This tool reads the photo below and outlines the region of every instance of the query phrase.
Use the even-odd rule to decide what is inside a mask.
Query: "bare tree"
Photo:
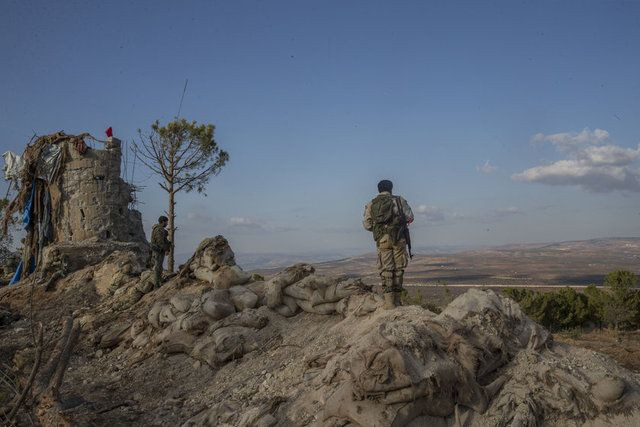
[[[183,190],[188,192],[195,190],[202,194],[211,176],[218,175],[229,159],[228,153],[220,149],[214,139],[214,124],[200,124],[177,118],[163,126],[157,121],[151,124],[151,134],[145,134],[139,129],[139,140],[133,144],[136,157],[156,175],[162,180],[158,183],[162,189],[168,193],[169,201],[168,213],[169,225],[169,239],[171,243],[171,247],[168,259],[168,270],[173,273],[175,265],[175,194]]]

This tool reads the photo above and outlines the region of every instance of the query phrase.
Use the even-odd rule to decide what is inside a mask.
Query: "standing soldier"
[[[407,246],[409,246],[409,255],[411,250],[408,229],[408,224],[412,223],[414,219],[413,213],[406,200],[400,196],[392,195],[393,183],[388,180],[383,180],[378,183],[378,196],[366,205],[363,223],[365,229],[372,232],[377,245],[378,265],[384,292],[384,309],[392,309],[400,304],[400,294],[402,289],[404,270],[408,263]]]
[[[154,267],[154,286],[156,289],[161,286],[163,269],[164,256],[170,249],[170,243],[167,238],[168,234],[166,228],[168,224],[168,218],[164,216],[160,216],[157,224],[153,226],[151,238],[151,248],[153,253]]]

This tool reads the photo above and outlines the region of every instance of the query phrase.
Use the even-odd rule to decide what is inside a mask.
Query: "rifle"
[[[395,196],[394,199],[395,199],[399,214],[402,228],[401,232],[401,236],[405,239],[407,246],[410,259],[414,258],[413,257],[411,245],[411,240],[410,233],[406,217],[403,210],[401,203],[399,201],[399,197]]]

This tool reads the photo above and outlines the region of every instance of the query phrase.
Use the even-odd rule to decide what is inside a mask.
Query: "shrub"
[[[635,274],[621,270],[608,274],[604,281],[604,289],[599,289],[592,285],[586,288],[584,292],[580,293],[571,288],[563,288],[553,291],[544,293],[520,288],[508,288],[504,290],[504,294],[519,303],[523,311],[534,320],[551,330],[567,329],[580,327],[590,320],[601,326],[605,324],[616,329],[628,327],[640,327],[640,293],[635,290],[638,280]]]
[[[588,300],[586,296],[577,292],[571,288],[563,288],[556,291],[540,293],[526,289],[509,288],[505,290],[505,294],[518,302],[525,313],[544,326],[552,330],[572,328],[582,326],[586,321],[590,320],[590,313],[588,307]]]
[[[636,275],[628,271],[618,270],[607,275],[604,281],[607,294],[603,306],[603,320],[616,330],[626,326],[638,326],[638,310],[640,307],[638,295],[635,289],[638,281]]]

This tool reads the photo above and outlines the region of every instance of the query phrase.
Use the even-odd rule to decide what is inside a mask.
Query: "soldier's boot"
[[[384,302],[383,309],[388,310],[396,308],[395,297],[395,293],[393,292],[387,292],[383,294],[384,298]]]
[[[382,281],[382,285],[384,292],[383,296],[384,298],[384,303],[383,308],[388,310],[395,308],[395,301],[393,289],[393,273],[384,271],[381,276]]]
[[[402,306],[401,298],[403,287],[403,277],[404,271],[399,271],[394,274],[393,281],[393,288],[394,302],[395,306]]]

